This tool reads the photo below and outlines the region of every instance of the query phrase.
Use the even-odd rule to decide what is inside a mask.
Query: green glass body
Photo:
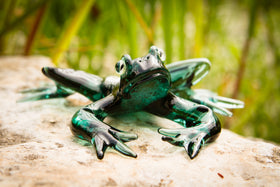
[[[162,50],[152,45],[147,55],[136,59],[131,59],[129,55],[124,55],[120,61],[116,63],[116,70],[120,75],[120,77],[111,76],[104,79],[97,76],[80,71],[48,67],[44,67],[42,70],[45,75],[55,81],[56,86],[49,88],[42,88],[25,91],[32,94],[20,100],[25,101],[63,97],[79,92],[94,102],[82,108],[73,115],[71,129],[74,135],[82,139],[88,140],[95,146],[98,159],[103,158],[107,147],[111,147],[123,154],[133,157],[138,156],[124,143],[136,139],[137,135],[127,132],[119,130],[107,124],[103,120],[109,115],[117,115],[121,113],[126,113],[140,111],[145,111],[161,117],[169,119],[183,126],[182,128],[174,129],[165,129],[161,128],[157,131],[163,135],[162,139],[174,145],[180,146],[184,147],[190,157],[193,158],[198,154],[201,147],[204,143],[213,141],[217,138],[221,130],[220,122],[215,113],[216,112],[228,116],[232,115],[226,108],[242,108],[244,104],[240,101],[218,96],[214,93],[207,90],[192,90],[191,87],[202,79],[208,72],[211,65],[209,61],[203,58],[187,60],[173,63],[166,66],[164,65],[165,55]]]

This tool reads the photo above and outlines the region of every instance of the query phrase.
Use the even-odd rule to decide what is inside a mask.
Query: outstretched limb
[[[172,86],[171,90],[174,94],[199,104],[205,105],[214,110],[213,111],[226,116],[232,116],[232,112],[226,109],[243,108],[245,104],[241,101],[224,97],[218,96],[216,93],[206,90],[197,89],[192,91],[191,87],[199,82],[202,78],[206,76],[210,69],[211,65],[210,60],[203,58],[198,58],[196,59],[192,59],[183,61],[175,62],[171,64],[167,65],[171,75]]]
[[[20,92],[25,95],[16,102],[21,102],[32,101],[48,99],[55,98],[63,98],[68,96],[74,93],[75,92],[70,89],[68,89],[58,84],[55,84],[57,85],[51,86],[38,88],[32,89],[27,89]]]
[[[164,135],[162,139],[174,145],[179,146],[183,146],[191,159],[194,158],[198,154],[201,147],[204,144],[215,140],[218,136],[221,130],[220,121],[212,111],[211,109],[203,105],[199,105],[190,101],[180,98],[176,96],[171,93],[169,93],[167,97],[160,101],[152,104],[145,110],[159,116],[165,117],[173,121],[178,123],[185,128],[171,129],[165,129],[161,128],[157,131],[161,134]]]
[[[31,101],[45,99],[66,97],[76,92],[77,92],[85,96],[91,100],[94,101],[98,100],[110,94],[115,87],[119,84],[119,78],[113,76],[107,77],[104,81],[101,77],[81,71],[76,71],[72,69],[65,69],[50,67],[43,67],[42,70],[43,74],[55,82],[55,86],[51,86],[46,88],[40,88],[27,90],[22,92],[26,96],[18,101]]]
[[[229,98],[220,96],[215,93],[205,89],[194,89],[196,90],[192,90],[192,92],[190,96],[189,97],[190,100],[196,103],[205,105],[211,108],[214,112],[227,116],[231,117],[233,113],[226,109],[230,109],[243,108],[244,106],[244,102],[239,100]]]
[[[169,64],[166,66],[169,71],[171,75],[171,78],[172,86],[171,90],[173,93],[178,91],[185,90],[186,87],[190,88],[197,83],[208,74],[209,70],[210,70],[211,64],[209,60],[205,58],[195,58],[197,59],[192,59],[180,61]]]
[[[132,133],[121,131],[103,122],[104,119],[108,114],[107,108],[111,106],[114,101],[114,95],[110,95],[89,105],[81,109],[73,116],[71,129],[74,135],[82,139],[88,140],[90,142],[95,146],[96,151],[98,159],[102,159],[107,148],[107,147],[111,147],[123,154],[128,156],[135,157],[137,156],[128,146],[123,143],[126,142],[137,139],[137,135]]]

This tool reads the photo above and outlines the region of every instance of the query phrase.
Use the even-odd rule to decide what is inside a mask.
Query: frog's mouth
[[[154,69],[156,70],[151,70],[146,73],[142,73],[133,78],[133,80],[128,82],[124,88],[123,90],[123,94],[131,94],[129,93],[133,90],[136,90],[137,87],[141,87],[141,85],[146,86],[150,83],[157,81],[160,84],[156,84],[160,87],[164,88],[169,89],[171,85],[171,80],[169,71],[165,69]],[[153,87],[152,87],[149,89],[158,89]],[[147,85],[143,85],[146,84],[148,84]]]

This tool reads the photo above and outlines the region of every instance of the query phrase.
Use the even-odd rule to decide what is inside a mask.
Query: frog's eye
[[[132,61],[130,56],[129,55],[125,55],[120,59],[122,60],[118,61],[115,67],[115,68],[118,74],[119,73],[121,75],[123,75],[127,70],[127,73],[129,73],[132,67]]]
[[[125,70],[126,72],[126,64],[124,59],[122,58],[121,60],[116,63],[115,68],[117,73],[121,75],[124,74]]]
[[[149,51],[151,54],[158,56],[159,59],[163,62],[166,60],[166,56],[163,50],[155,46],[152,46]]]
[[[158,48],[158,55],[161,61],[165,61],[166,59],[166,55],[162,49]]]

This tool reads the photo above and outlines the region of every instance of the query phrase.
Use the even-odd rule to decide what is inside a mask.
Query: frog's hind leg
[[[231,113],[228,109],[244,108],[244,102],[238,100],[225,97],[219,96],[215,93],[208,90],[202,89],[195,89],[197,90],[193,90],[192,93],[189,98],[190,100],[199,104],[202,104],[207,106],[211,108],[214,112],[227,116],[232,116],[232,111]]]
[[[203,105],[199,105],[195,103],[181,98],[170,93],[167,97],[160,102],[155,103],[148,108],[147,107],[147,111],[152,113],[169,119],[183,126],[185,128],[171,129],[165,129],[161,128],[157,131],[161,134],[164,135],[162,139],[174,145],[184,147],[188,154],[191,159],[192,159],[198,154],[201,147],[204,144],[215,140],[219,136],[221,129],[220,121],[219,120],[211,109]]]
[[[207,90],[197,89],[192,91],[191,87],[199,82],[202,78],[206,76],[210,69],[211,65],[210,61],[205,58],[200,58],[196,59],[192,59],[183,61],[175,62],[171,64],[167,65],[167,67],[170,72],[171,76],[172,86],[171,90],[174,94],[184,98],[192,101],[196,103],[205,105],[209,107],[218,113],[227,116],[232,116],[232,113],[226,109],[240,108],[244,108],[244,103],[241,101],[224,97],[218,96],[217,94]]]
[[[211,64],[209,60],[205,58],[199,58],[195,59],[192,59],[181,61],[176,62],[169,64],[166,66],[169,71],[171,75],[171,79],[172,85],[171,91],[174,93],[179,92],[183,90],[185,90],[186,87],[189,88],[197,83],[208,74],[209,70],[210,70]]]

